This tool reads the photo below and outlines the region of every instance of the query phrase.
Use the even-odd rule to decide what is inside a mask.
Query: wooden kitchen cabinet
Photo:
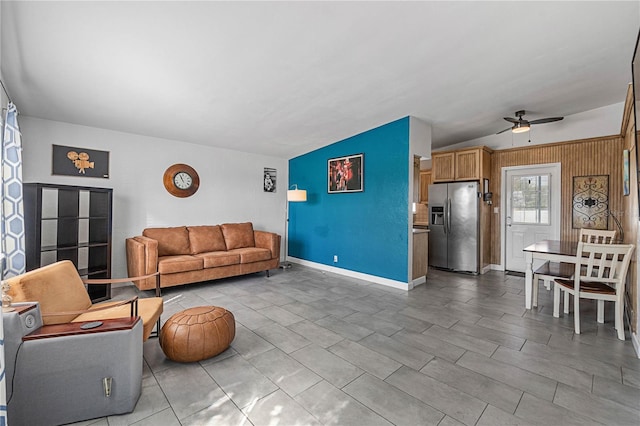
[[[412,279],[414,280],[418,278],[427,276],[428,268],[428,264],[429,230],[421,229],[413,231],[413,249],[412,272]]]
[[[481,178],[481,167],[482,149],[472,149],[474,150],[457,151],[455,158],[455,180],[477,180]]]
[[[439,182],[447,182],[455,180],[455,152],[448,152],[444,153],[432,153],[432,180],[434,183]]]
[[[432,173],[430,169],[426,171],[420,171],[420,186],[419,203],[428,203],[428,190],[429,186],[432,182]]]
[[[490,156],[492,152],[488,147],[476,147],[461,150],[445,152],[432,152],[432,182],[471,181],[489,177],[490,171]]]

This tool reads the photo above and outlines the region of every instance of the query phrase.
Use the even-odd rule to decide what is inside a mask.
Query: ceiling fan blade
[[[548,117],[550,118],[545,118],[541,119],[533,120],[529,122],[531,125],[536,124],[540,124],[553,122],[563,120],[564,117]]]
[[[507,128],[495,134],[497,135],[505,132],[512,129],[512,127],[508,127],[510,128]]]
[[[519,122],[520,121],[516,118],[507,117],[503,117],[505,121],[506,120],[507,121],[515,124]]]

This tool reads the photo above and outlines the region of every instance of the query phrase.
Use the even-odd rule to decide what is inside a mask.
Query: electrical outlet
[[[333,258],[333,262],[336,263],[338,262],[338,255],[334,255]]]

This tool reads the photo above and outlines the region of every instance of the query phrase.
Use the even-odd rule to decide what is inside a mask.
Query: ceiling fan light
[[[529,131],[530,129],[530,127],[528,123],[515,123],[513,127],[512,128],[512,132],[515,133],[524,133]]]

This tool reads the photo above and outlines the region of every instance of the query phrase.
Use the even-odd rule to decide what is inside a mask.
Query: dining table
[[[576,254],[578,245],[577,241],[559,240],[541,240],[524,248],[523,250],[525,257],[525,309],[531,309],[533,302],[533,264],[535,260],[546,260],[554,262],[563,262],[575,264]]]

